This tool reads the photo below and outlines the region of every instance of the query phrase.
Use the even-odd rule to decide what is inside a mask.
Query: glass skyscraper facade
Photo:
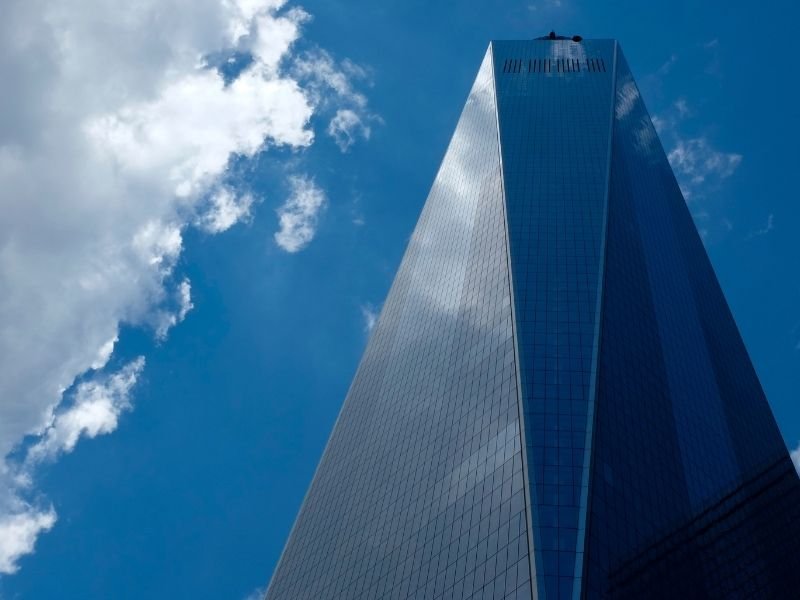
[[[621,49],[614,40],[547,39],[491,42],[401,265],[267,592],[268,600],[333,599],[800,598],[800,484],[754,370]]]

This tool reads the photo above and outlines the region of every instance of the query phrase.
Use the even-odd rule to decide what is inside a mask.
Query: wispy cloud
[[[662,76],[667,74],[671,71],[678,59],[677,54],[672,54],[659,68],[657,71],[657,74]]]
[[[364,226],[366,223],[366,218],[362,208],[361,209],[362,198],[359,193],[356,192],[352,194],[349,210],[351,218],[351,222],[358,227]]]
[[[342,152],[347,152],[359,137],[367,141],[372,133],[370,123],[383,123],[381,117],[369,110],[366,96],[354,88],[354,82],[359,81],[371,84],[370,73],[364,68],[348,60],[337,63],[327,51],[316,49],[300,56],[293,64],[293,74],[307,84],[313,104],[322,107],[335,103],[340,105],[328,125],[327,132],[334,140]]]
[[[368,73],[366,69],[350,61],[343,61],[339,65],[327,51],[318,48],[313,50],[306,51],[295,58],[291,71],[292,75],[299,80],[304,82],[309,93],[309,97],[315,106],[323,106],[338,103],[344,103],[359,109],[366,109],[368,102],[367,97],[355,88],[354,81],[368,78]]]
[[[668,151],[668,158],[687,200],[695,200],[705,195],[707,191],[715,187],[724,180],[732,176],[744,159],[740,153],[722,151],[716,148],[707,135],[686,135],[683,131],[685,122],[695,116],[695,112],[685,97],[680,97],[671,103],[667,109],[651,118],[655,127]]]
[[[562,8],[564,4],[563,0],[542,0],[541,2],[528,3],[528,10],[534,12],[551,9],[550,10]]]
[[[262,588],[258,588],[249,593],[243,600],[264,600],[267,591],[266,586]]]
[[[296,175],[289,178],[289,183],[291,191],[287,200],[277,211],[279,219],[279,230],[274,236],[277,245],[289,253],[295,253],[307,246],[316,234],[319,214],[326,202],[326,196],[322,189],[317,186],[312,178]]]
[[[379,315],[379,309],[369,303],[361,305],[360,310],[361,310],[364,327],[364,331],[368,333],[371,332],[377,322]]]
[[[720,56],[720,51],[721,47],[718,37],[701,44],[707,56],[707,62],[704,71],[707,74],[716,77],[722,77],[722,62]]]
[[[368,70],[303,43],[303,27],[311,17],[302,8],[286,6],[284,0],[197,0],[190,9],[180,0],[137,0],[134,6],[91,0],[80,3],[5,1],[0,28],[0,75],[3,85],[3,134],[0,143],[0,200],[5,208],[0,225],[0,357],[0,497],[0,572],[13,572],[19,557],[33,549],[36,536],[55,524],[53,508],[38,504],[32,471],[23,470],[14,457],[30,445],[30,455],[56,456],[82,438],[109,432],[126,409],[125,394],[112,393],[115,379],[103,371],[113,355],[121,323],[148,328],[161,340],[192,308],[191,283],[178,272],[186,230],[193,227],[215,235],[251,218],[256,199],[236,181],[228,164],[241,164],[274,147],[292,150],[295,158],[316,140],[312,122],[329,122],[341,110],[351,110],[365,123],[374,122],[356,82],[368,85]],[[297,251],[313,237],[317,214],[324,202],[324,192],[306,182],[283,210],[279,240],[289,251]],[[224,71],[233,55],[248,57],[238,68]],[[353,140],[367,137],[363,130],[350,129]],[[70,390],[76,380],[83,380],[72,399]],[[95,388],[79,387],[94,380]]]
[[[797,471],[800,475],[800,442],[798,445],[791,453],[791,457]]]
[[[176,325],[182,322],[188,313],[194,306],[191,300],[191,284],[188,278],[184,278],[177,287],[172,295],[172,307],[163,307],[158,309],[154,314],[153,319],[155,323],[155,335],[157,340],[161,341],[165,340],[170,330]]]
[[[663,84],[666,77],[672,72],[679,60],[678,54],[672,53],[654,72],[644,75],[639,82],[639,86],[645,96],[649,97],[651,101],[656,98],[660,98],[663,91]],[[655,121],[655,117],[652,119]]]
[[[677,113],[679,118],[683,119],[691,115],[691,111],[685,98],[681,97],[676,100],[673,104],[673,106]]]
[[[728,178],[735,172],[742,160],[742,154],[722,152],[713,147],[705,136],[686,139],[676,136],[675,144],[668,154],[669,161],[686,191],[692,196],[696,190],[711,180],[721,181]]]
[[[667,108],[659,113],[652,116],[654,126],[659,134],[663,135],[674,136],[678,135],[679,126],[684,119],[693,113],[685,97],[679,97],[678,99],[671,102]]]
[[[724,236],[734,229],[733,224],[718,201],[724,198],[723,186],[736,172],[744,160],[742,153],[721,148],[713,135],[714,128],[713,123],[703,123],[704,116],[695,103],[703,101],[681,95],[669,101],[666,106],[652,116],[652,121],[668,157],[684,198],[689,204],[700,234],[706,243],[712,243],[720,236]],[[697,53],[716,52],[717,41],[713,41],[695,46],[691,60],[673,53],[656,71],[643,78],[646,89],[653,99],[662,99],[669,79],[677,69],[698,69],[697,64],[703,64],[702,57],[698,58]]]
[[[767,218],[765,225],[756,229],[752,231],[748,234],[746,239],[753,239],[753,238],[765,235],[772,231],[774,227],[774,216],[771,212]]]
[[[369,139],[371,132],[370,127],[362,121],[361,117],[354,111],[350,109],[339,109],[328,125],[327,133],[334,138],[334,140],[342,152],[347,152],[359,137]]]

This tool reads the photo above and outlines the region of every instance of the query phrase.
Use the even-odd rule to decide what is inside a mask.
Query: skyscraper
[[[623,54],[616,41],[567,39],[552,35],[538,40],[491,42],[399,270],[268,590],[268,600],[408,598],[483,599],[800,597],[800,484],[756,375]]]

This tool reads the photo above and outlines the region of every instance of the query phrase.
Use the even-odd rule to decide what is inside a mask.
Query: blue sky
[[[48,5],[40,11],[12,1],[0,33],[0,68],[11,91],[0,103],[0,196],[7,217],[0,227],[0,282],[8,297],[0,306],[0,348],[6,356],[0,369],[0,450],[10,452],[0,470],[0,531],[19,536],[17,549],[0,546],[14,561],[0,577],[0,598],[245,598],[268,582],[369,335],[367,323],[383,302],[489,39],[531,38],[550,31],[619,39],[671,159],[784,437],[792,449],[800,442],[800,260],[795,233],[800,227],[795,177],[800,114],[791,58],[797,7],[790,2],[740,5],[723,2],[427,2],[307,1],[254,15],[221,13],[216,0],[136,3],[123,12],[99,0],[92,11]],[[226,72],[229,88],[192,71],[198,50]],[[240,26],[251,32],[236,43],[216,32]]]

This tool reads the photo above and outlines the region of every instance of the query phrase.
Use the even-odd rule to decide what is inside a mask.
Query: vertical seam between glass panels
[[[576,557],[573,584],[573,600],[580,600],[583,594],[583,583],[585,579],[587,562],[585,558],[587,538],[586,534],[589,509],[589,490],[592,478],[594,458],[593,444],[596,409],[598,368],[602,322],[602,304],[605,280],[606,246],[608,223],[610,184],[614,131],[614,118],[616,102],[616,89],[617,43],[615,39],[614,44],[611,78],[611,96],[609,120],[608,153],[605,196],[603,210],[603,220],[601,232],[600,263],[599,267],[595,316],[595,325],[590,382],[586,438],[584,453],[579,519],[579,525],[576,549]]]
[[[506,207],[506,200],[502,152],[502,140],[500,135],[499,112],[493,42],[490,42],[492,77],[497,133],[501,191],[506,251],[506,259],[510,299],[512,332],[515,361],[515,374],[516,378],[522,465],[523,481],[523,491],[527,525],[528,553],[530,566],[531,588],[532,600],[540,600],[539,588],[536,565],[534,540],[535,530],[533,526],[532,513],[536,505],[531,499],[531,495],[535,493],[534,487],[530,484],[529,477],[524,410],[523,406],[522,393],[520,356],[518,346],[515,300],[510,252],[511,252],[509,231],[508,214]],[[542,587],[541,600],[546,596]]]

